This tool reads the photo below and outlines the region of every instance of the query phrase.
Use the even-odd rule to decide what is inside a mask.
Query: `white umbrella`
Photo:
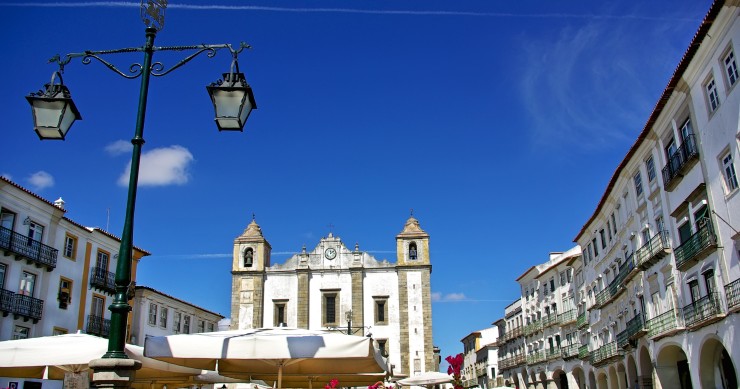
[[[452,382],[452,377],[448,374],[443,373],[434,371],[429,371],[431,372],[426,372],[407,378],[397,381],[398,384],[405,386],[419,386],[432,385],[443,384]]]
[[[0,376],[33,378],[64,379],[64,372],[78,373],[90,370],[88,364],[91,360],[101,358],[107,350],[109,340],[86,334],[66,334],[62,335],[4,341],[0,342]],[[128,357],[142,362],[142,368],[136,372],[136,380],[142,379],[147,380],[158,378],[190,376],[198,375],[203,372],[199,369],[192,369],[144,357],[142,347],[127,344],[124,351]]]
[[[145,356],[198,369],[215,370],[220,374],[232,377],[245,377],[264,380],[268,382],[277,381],[277,387],[281,389],[283,380],[292,387],[311,384],[311,377],[317,377],[313,382],[322,382],[326,377],[337,378],[344,387],[343,379],[373,383],[385,375],[386,365],[372,339],[364,337],[345,335],[334,332],[288,328],[270,328],[150,337],[145,340]]]

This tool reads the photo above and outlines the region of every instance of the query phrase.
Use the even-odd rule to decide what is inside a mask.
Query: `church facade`
[[[432,269],[429,252],[429,236],[420,226],[418,221],[412,215],[406,222],[403,229],[396,237],[396,263],[377,259],[367,252],[362,252],[357,244],[351,249],[332,233],[322,238],[312,250],[304,248],[281,264],[270,264],[271,246],[254,219],[234,242],[232,272],[231,329],[261,328],[282,326],[311,329],[334,330],[361,336],[370,336],[377,341],[396,377],[411,376],[423,372],[437,370],[433,349],[430,276]]]

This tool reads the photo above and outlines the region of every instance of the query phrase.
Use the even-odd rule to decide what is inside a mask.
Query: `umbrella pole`
[[[278,382],[277,389],[281,389],[282,387],[281,385],[282,377],[283,363],[282,360],[278,366]]]

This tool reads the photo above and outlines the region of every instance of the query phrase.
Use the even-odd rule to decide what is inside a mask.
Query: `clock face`
[[[337,253],[335,249],[333,248],[327,248],[325,251],[325,257],[330,260],[332,260],[336,257]]]

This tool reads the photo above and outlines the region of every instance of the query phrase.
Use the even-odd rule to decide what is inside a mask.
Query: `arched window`
[[[408,256],[410,260],[416,260],[417,258],[417,246],[415,242],[411,242],[409,245],[408,252]]]
[[[253,249],[251,248],[247,248],[244,252],[243,259],[244,263],[244,267],[252,267],[253,265]]]

